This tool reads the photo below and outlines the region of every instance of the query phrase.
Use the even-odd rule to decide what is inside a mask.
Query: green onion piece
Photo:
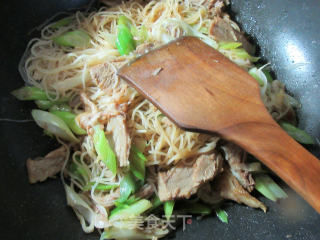
[[[273,80],[273,79],[270,72],[267,70],[262,70],[262,71],[265,75],[267,79],[267,80],[270,84]]]
[[[89,177],[87,171],[82,167],[78,164],[74,163],[76,162],[71,162],[70,166],[69,167],[69,171],[73,173],[74,174],[85,177],[86,178],[88,178]]]
[[[115,175],[117,171],[117,163],[116,156],[109,144],[104,132],[100,127],[99,125],[94,127],[94,129],[93,140],[95,149],[99,157],[111,171]]]
[[[259,70],[256,68],[251,68],[248,72],[252,77],[256,79],[256,80],[259,84],[260,86],[264,86],[264,82],[258,74],[257,71]]]
[[[75,120],[76,115],[72,113],[65,111],[51,111],[51,113],[62,119],[75,134],[82,135],[87,134],[87,132],[79,126]]]
[[[219,44],[219,48],[222,49],[228,50],[231,49],[235,49],[243,45],[241,44],[243,43],[237,42],[226,42],[223,41],[218,43]]]
[[[46,110],[52,107],[55,103],[49,100],[36,100],[35,103],[38,107],[38,108],[42,110]]]
[[[256,62],[260,59],[259,57],[255,57],[248,54],[245,50],[246,49],[240,48],[236,49],[230,49],[234,55],[235,54],[238,57],[245,60],[246,59],[247,59],[252,62]]]
[[[59,28],[66,25],[70,24],[72,22],[72,18],[68,17],[61,19],[56,22],[49,27],[52,28],[57,29]]]
[[[130,173],[129,173],[124,176],[125,177],[121,180],[120,185],[120,197],[117,201],[121,203],[125,202],[129,197],[132,194],[137,191],[138,187],[138,185],[134,178],[134,176]]]
[[[313,138],[309,135],[303,130],[302,130],[287,122],[283,121],[279,122],[280,126],[293,138],[299,142],[305,144],[314,144],[314,142]]]
[[[54,138],[54,135],[48,131],[47,130],[43,130],[44,135],[45,135],[51,138]]]
[[[140,28],[134,27],[136,26],[131,26],[130,29],[135,41],[139,44],[141,44],[145,42],[148,38],[148,34],[147,29],[145,26],[141,26]]]
[[[199,203],[188,203],[183,205],[183,210],[187,212],[187,213],[196,214],[201,214],[206,215],[211,213],[211,208],[203,204]]]
[[[152,207],[147,211],[152,212],[158,212],[156,211],[162,210],[162,208],[160,209],[159,208],[163,203],[156,194],[155,194],[151,201],[152,205]]]
[[[36,87],[26,86],[21,88],[20,88],[13,91],[10,93],[14,96],[19,100],[48,100],[46,93],[41,89]]]
[[[138,201],[125,208],[118,209],[116,208],[112,210],[110,214],[109,221],[115,221],[129,219],[137,216],[141,214],[147,210],[152,207],[152,206],[151,202],[145,199],[142,199]]]
[[[215,210],[217,216],[220,220],[220,221],[224,223],[228,223],[228,215],[225,210],[223,210],[219,208]]]
[[[135,50],[136,46],[136,45],[135,41],[131,32],[132,25],[130,20],[125,16],[120,16],[118,20],[118,33],[117,35],[116,46],[121,56],[122,55],[128,55],[131,51]]]
[[[31,113],[33,117],[36,122],[40,127],[57,136],[65,140],[76,142],[80,141],[73,135],[73,134],[69,128],[63,120],[53,114],[52,114],[48,112],[36,109],[33,109]]]
[[[257,190],[263,195],[267,198],[273,201],[277,201],[279,199],[283,198],[287,198],[287,194],[268,176],[269,175],[264,174],[258,174],[254,176],[255,184],[255,189]]]
[[[130,29],[132,27],[132,23],[131,23],[130,19],[123,15],[119,17],[118,20],[118,25],[124,25],[128,27]]]
[[[163,203],[160,199],[158,195],[155,195],[154,199],[153,197],[152,203],[153,207],[151,208],[156,208],[163,204]]]
[[[117,201],[114,202],[114,204],[118,209],[130,207],[129,206],[132,204],[140,200],[141,198],[136,197],[133,195],[131,196],[127,199],[127,200],[123,202]]]
[[[89,46],[90,42],[90,38],[91,39],[89,35],[83,31],[79,30],[76,30],[72,31],[64,33],[61,35],[54,38],[53,39],[54,42],[58,45],[68,47],[81,47],[83,48]]]
[[[96,187],[95,189],[97,190],[106,191],[114,189],[120,186],[117,184],[108,185],[99,183]],[[90,182],[85,186],[83,187],[83,191],[90,191],[95,184],[95,182]]]
[[[266,77],[268,82],[270,83],[274,80],[273,79],[271,75],[270,71],[268,71],[265,67],[262,71]],[[257,64],[256,67],[258,68],[262,67],[262,64]]]
[[[135,50],[136,46],[135,42],[129,28],[127,26],[123,25],[119,25],[118,28],[118,33],[116,43],[117,48],[121,56],[126,55],[127,55],[134,50]]]
[[[130,154],[130,169],[133,174],[139,179],[143,181],[144,181],[145,175],[145,163],[147,159],[146,158],[144,155],[136,146],[132,145],[131,147]]]
[[[49,108],[49,110],[50,112],[57,111],[71,112],[71,108],[68,104],[64,103],[60,103],[62,104],[55,104]]]
[[[170,200],[172,201],[168,201],[164,202],[164,212],[167,220],[169,220],[170,219],[172,215],[175,202],[174,200]]]
[[[209,29],[206,27],[201,27],[199,30],[200,32],[204,34],[208,34],[209,33]]]

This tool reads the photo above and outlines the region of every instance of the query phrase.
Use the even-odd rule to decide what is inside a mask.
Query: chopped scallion
[[[229,49],[235,49],[243,45],[241,44],[243,43],[237,42],[222,42],[224,41],[217,43],[219,44],[219,48],[222,49],[228,50]]]
[[[169,220],[170,219],[173,212],[173,208],[174,208],[175,201],[171,200],[172,201],[168,201],[164,202],[164,212],[167,220]]]
[[[46,92],[39,88],[30,86],[27,86],[20,88],[13,91],[10,93],[18,99],[21,100],[48,100],[46,93]]]
[[[67,125],[63,120],[51,113],[44,111],[36,109],[33,109],[31,113],[33,117],[36,122],[40,127],[57,136],[63,138],[61,139],[77,142],[79,141],[73,134]]]
[[[293,138],[299,142],[305,144],[314,144],[314,141],[312,137],[303,130],[302,130],[287,122],[283,121],[282,121],[279,123],[282,128]]]
[[[115,221],[129,219],[133,217],[135,217],[141,214],[147,210],[152,207],[152,206],[151,202],[145,199],[142,199],[124,208],[122,207],[113,209],[110,214],[109,221]]]
[[[283,198],[287,198],[287,194],[268,176],[269,175],[264,174],[258,174],[254,176],[255,184],[255,189],[257,190],[263,195],[267,198],[273,201],[277,201],[279,199]]]
[[[145,163],[147,159],[146,158],[144,155],[136,146],[132,145],[131,147],[130,156],[130,169],[133,174],[139,179],[143,181],[144,181],[145,175]]]
[[[78,125],[75,119],[76,115],[70,112],[64,111],[51,111],[51,113],[62,119],[75,134],[82,135],[86,134],[87,132]]]
[[[71,23],[72,22],[72,18],[70,17],[65,17],[67,18],[63,18],[59,20],[50,26],[50,28],[58,29],[59,28],[63,26],[65,26]]]
[[[54,38],[53,39],[54,42],[58,45],[66,47],[88,47],[90,43],[91,38],[90,37],[87,33],[81,30],[75,30],[73,31],[72,31],[64,33],[61,35]]]
[[[220,221],[224,223],[228,223],[228,215],[225,210],[223,210],[219,208],[215,210],[217,216],[220,220]]]
[[[110,170],[113,174],[116,174],[117,170],[117,165],[116,156],[109,144],[104,132],[99,125],[98,125],[94,127],[94,129],[93,140],[95,149],[98,155],[102,162],[106,163],[105,164]]]
[[[134,178],[134,177],[131,173],[127,173],[121,181],[120,184],[120,197],[117,201],[121,203],[125,202],[129,197],[132,194],[138,189],[138,185]]]

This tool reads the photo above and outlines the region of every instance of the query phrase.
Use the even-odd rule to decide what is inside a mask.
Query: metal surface
[[[29,185],[27,179],[25,161],[27,157],[34,157],[44,154],[55,146],[55,142],[42,135],[42,131],[33,122],[19,123],[12,123],[0,121],[0,159],[1,163],[0,174],[0,239],[13,240],[23,239],[27,240],[40,239],[54,240],[58,239],[81,240],[99,239],[97,232],[87,235],[82,232],[80,225],[72,211],[67,207],[63,189],[59,180],[50,180],[41,184]],[[320,134],[319,88],[320,80],[317,74],[320,70],[320,66],[317,61],[320,57],[320,20],[318,16],[320,11],[320,4],[318,0],[308,0],[304,1],[294,0],[233,0],[232,10],[237,13],[236,17],[246,31],[256,39],[261,48],[262,55],[271,62],[277,76],[287,84],[290,92],[297,96],[304,106],[299,113],[302,127],[306,127],[312,135],[319,138]],[[295,194],[290,191],[290,198],[277,204],[261,198],[269,208],[267,215],[258,210],[234,204],[226,208],[230,220],[229,224],[221,224],[216,217],[210,217],[200,220],[194,220],[183,232],[180,228],[174,235],[176,239],[247,239],[282,240],[286,239],[303,240],[320,240],[320,216]],[[21,86],[23,82],[17,70],[19,60],[30,38],[29,31],[57,12],[69,9],[78,8],[86,4],[88,0],[67,0],[51,1],[31,0],[26,1],[13,0],[0,2],[1,32],[0,44],[1,58],[0,118],[23,119],[31,119],[30,110],[35,106],[31,103],[18,102],[10,96],[8,92]],[[285,206],[293,206],[295,211],[287,211]],[[317,151],[315,146],[312,151]]]

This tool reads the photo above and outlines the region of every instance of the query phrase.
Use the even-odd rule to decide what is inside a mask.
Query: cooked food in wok
[[[41,182],[59,173],[65,189],[68,205],[72,207],[84,231],[88,233],[98,229],[102,239],[154,239],[163,237],[175,228],[170,224],[185,220],[193,214],[206,215],[214,212],[224,222],[228,221],[227,213],[223,209],[224,203],[229,200],[266,211],[267,207],[250,193],[256,190],[273,201],[286,197],[286,193],[268,176],[268,171],[256,160],[239,147],[214,135],[184,131],[173,123],[152,104],[115,74],[119,68],[142,54],[182,36],[196,36],[247,71],[257,80],[261,88],[261,98],[273,118],[296,140],[305,144],[313,144],[313,139],[302,130],[297,128],[295,109],[299,107],[299,102],[286,93],[284,85],[270,74],[267,64],[260,64],[259,58],[255,56],[255,46],[249,42],[239,27],[224,10],[229,1],[163,0],[159,1],[129,1],[118,5],[111,1],[103,1],[105,6],[96,11],[76,13],[46,24],[42,27],[40,37],[31,40],[19,65],[19,71],[27,85],[12,92],[19,100],[33,100],[38,108],[31,111],[33,118],[49,137],[55,138],[62,146],[43,157],[26,160],[30,183]]]

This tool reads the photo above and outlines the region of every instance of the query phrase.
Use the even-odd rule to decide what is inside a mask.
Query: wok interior
[[[59,181],[52,181],[32,187],[28,185],[25,168],[25,156],[38,156],[53,148],[54,141],[48,142],[47,138],[42,136],[41,131],[33,123],[13,124],[2,123],[2,129],[1,143],[3,165],[1,187],[4,205],[9,207],[3,210],[5,235],[14,239],[42,239],[46,237],[50,239],[62,238],[79,239],[97,239],[97,235],[87,236],[82,233],[72,212],[66,207],[64,194]],[[319,138],[319,129],[317,103],[320,99],[316,97],[316,84],[320,82],[315,75],[312,79],[311,73],[317,70],[317,66],[312,66],[317,52],[313,50],[320,42],[311,43],[316,39],[312,30],[313,24],[306,29],[307,33],[299,35],[295,24],[290,27],[291,22],[296,23],[288,12],[286,21],[264,16],[276,12],[268,10],[268,6],[257,8],[253,2],[247,3],[243,1],[233,1],[235,12],[240,11],[239,20],[244,22],[243,28],[257,38],[262,54],[275,65],[280,67],[274,68],[279,79],[285,79],[290,91],[300,98],[304,107],[300,114],[301,125],[307,128],[311,126],[313,135]],[[6,55],[10,61],[4,65],[5,73],[4,77],[8,79],[1,93],[3,104],[5,108],[2,113],[2,117],[8,116],[18,119],[30,118],[29,113],[33,105],[18,103],[8,96],[8,91],[16,88],[21,85],[21,80],[17,72],[17,63],[29,38],[27,32],[36,25],[42,22],[49,16],[70,6],[51,3],[46,6],[38,1],[29,1],[38,7],[32,8],[31,4],[20,10],[23,17],[27,12],[29,17],[34,10],[40,16],[38,20],[25,18],[29,20],[11,18],[16,26],[14,31],[8,26],[8,36],[4,36],[5,45],[12,46],[6,51]],[[300,219],[286,219],[284,223],[277,213],[281,206],[270,204],[270,212],[268,216],[256,211],[234,206],[230,207],[229,215],[242,216],[238,220],[234,219],[235,223],[229,226],[231,229],[229,233],[225,231],[225,226],[217,226],[216,233],[225,236],[242,236],[242,231],[236,225],[259,232],[258,222],[277,236],[278,230],[282,229],[282,234],[295,232],[294,227],[303,222],[311,222],[315,224],[319,217],[309,207],[302,203],[299,210],[309,214],[299,214],[304,217]],[[253,19],[266,19],[276,22],[279,29],[283,23],[283,29],[287,29],[287,36],[300,40],[296,42],[287,40],[286,35],[281,37],[283,45],[273,39],[275,30],[270,22],[266,25],[265,21],[256,21],[254,25],[249,17],[250,12]],[[207,234],[212,234],[212,219],[207,219],[200,223],[192,224],[187,231],[192,239],[199,227],[206,229]],[[290,68],[292,61],[297,61],[302,55],[310,64],[303,64],[294,69]],[[307,224],[304,228],[306,234],[316,237],[320,234]],[[289,11],[284,5],[277,3],[278,11]],[[307,17],[312,19],[314,9],[309,6]],[[177,232],[177,238],[184,236]],[[83,2],[75,2],[81,7]],[[273,222],[279,222],[278,226],[274,226]],[[298,51],[300,46],[305,51]],[[290,49],[283,52],[279,49]],[[14,8],[14,1],[10,7]],[[297,2],[296,7],[302,4]],[[261,34],[265,31],[270,34]],[[244,8],[248,13],[244,14]],[[256,31],[258,26],[260,31]],[[21,113],[20,109],[25,109]]]

